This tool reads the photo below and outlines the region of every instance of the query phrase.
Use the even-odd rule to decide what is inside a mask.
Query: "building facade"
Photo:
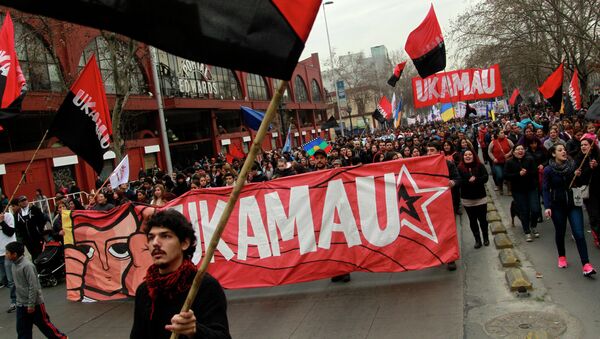
[[[92,54],[96,55],[105,85],[109,108],[124,94],[117,92],[119,77],[126,73],[129,83],[126,103],[120,120],[125,148],[130,160],[131,179],[137,179],[138,170],[148,170],[154,167],[165,168],[165,161],[160,140],[160,124],[149,48],[145,45],[93,29],[50,19],[11,11],[15,27],[15,41],[19,62],[27,81],[28,91],[22,104],[22,112],[13,117],[0,120],[0,186],[4,194],[10,197],[65,96],[69,87]],[[245,106],[264,112],[280,80],[186,60],[158,50],[158,71],[173,167],[182,170],[202,158],[224,153],[234,144],[246,153],[256,133],[244,125],[240,107]],[[265,150],[282,147],[289,125],[292,129],[292,145],[299,145],[325,133],[318,128],[326,119],[326,105],[318,55],[314,54],[299,62],[290,81],[279,110],[281,117],[274,122],[263,144]],[[98,179],[97,174],[86,164],[55,138],[49,137],[44,140],[18,191],[31,197],[36,189],[41,189],[48,196],[74,181],[84,190],[91,190]],[[99,179],[105,179],[112,171],[117,162],[114,151],[104,154],[105,165]],[[0,17],[4,18],[5,8],[0,7]],[[129,65],[124,74],[120,68],[124,64]]]

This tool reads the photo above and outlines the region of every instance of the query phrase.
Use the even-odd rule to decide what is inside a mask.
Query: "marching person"
[[[12,271],[16,289],[17,315],[16,324],[18,339],[31,339],[33,325],[35,324],[42,333],[48,338],[67,338],[67,336],[57,329],[55,325],[51,322],[46,310],[42,294],[41,286],[37,276],[37,272],[34,265],[29,259],[24,256],[24,245],[18,242],[11,242],[5,246],[6,253],[6,257],[13,262]]]
[[[12,273],[12,262],[6,258],[5,251],[6,244],[16,241],[14,219],[12,212],[13,207],[17,207],[18,203],[14,198],[9,207],[8,211],[5,213],[0,213],[0,281],[9,289],[10,299],[9,307],[6,313],[13,313],[16,309],[16,290],[14,285],[14,281]]]
[[[482,244],[482,235],[483,237],[483,245],[489,246],[488,226],[487,217],[487,196],[485,186],[488,180],[488,173],[485,167],[471,149],[466,149],[461,156],[461,161],[458,167],[458,171],[461,178],[461,201],[468,215],[471,230],[475,239],[475,249],[481,248]]]
[[[152,256],[153,265],[149,266],[144,282],[137,288],[135,300],[134,320],[130,336],[133,339],[169,338],[172,332],[191,338],[215,339],[222,338],[230,338],[226,309],[228,305],[223,290],[218,281],[206,272],[196,297],[189,311],[181,313],[181,308],[191,287],[197,270],[191,259],[196,247],[196,238],[191,224],[182,214],[174,210],[165,210],[157,213],[148,220],[146,232],[149,251]]]
[[[583,212],[581,206],[575,206],[572,191],[569,186],[573,178],[581,176],[581,170],[576,169],[576,164],[574,160],[568,158],[566,149],[563,144],[558,144],[548,149],[551,156],[548,166],[544,169],[543,188],[543,197],[546,217],[552,218],[555,229],[555,238],[558,254],[558,268],[566,268],[568,264],[567,262],[565,246],[565,238],[567,218],[570,224],[573,236],[575,240],[583,268],[583,274],[588,277],[596,273],[589,261],[587,246],[585,240],[583,222]],[[580,186],[579,180],[575,180],[574,188]]]
[[[504,167],[506,162],[511,156],[511,151],[513,147],[513,143],[505,135],[504,130],[498,130],[493,133],[494,140],[489,145],[488,150],[488,154],[490,158],[495,186],[494,190],[498,191],[501,195],[503,194],[504,174]]]
[[[600,159],[600,151],[593,139],[587,138],[583,138],[581,141],[580,151],[576,157],[576,163],[579,164],[583,162],[581,180],[582,184],[588,186],[589,194],[587,199],[584,199],[584,203],[588,214],[591,231],[593,237],[594,245],[600,248],[600,167],[598,166]],[[587,160],[584,161],[585,154],[588,154]]]
[[[447,165],[449,173],[449,180],[448,187],[452,189],[460,187],[461,178],[455,165],[453,161],[446,160]],[[436,141],[432,141],[427,144],[427,155],[437,155],[442,154],[442,145]],[[447,268],[449,271],[453,271],[457,269],[457,264],[453,261],[447,263]],[[453,198],[453,206],[456,212],[457,207],[454,203],[454,196]]]
[[[15,211],[15,228],[18,240],[23,242],[34,261],[42,251],[43,245],[43,239],[42,234],[46,222],[46,218],[41,209],[33,204],[29,204],[27,197],[23,195],[18,198],[18,205]]]
[[[511,184],[514,203],[518,206],[519,216],[525,236],[525,240],[529,242],[533,241],[533,237],[539,238],[539,233],[537,230],[537,223],[540,212],[539,194],[537,189],[538,185],[538,170],[535,160],[530,156],[526,154],[524,145],[518,144],[513,147],[513,157],[506,162],[505,167],[505,177]]]

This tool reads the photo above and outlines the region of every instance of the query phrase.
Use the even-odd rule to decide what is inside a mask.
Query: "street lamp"
[[[327,1],[323,3],[323,9],[326,31],[328,44],[330,61],[331,67],[331,75],[332,87],[336,95],[336,103],[338,114],[338,119],[339,125],[341,132],[343,138],[344,134],[344,129],[341,123],[341,111],[339,106],[339,102],[337,99],[337,89],[335,83],[334,68],[331,45],[330,41],[330,37],[328,29],[328,25],[326,15],[326,10],[325,6],[335,3],[332,1]]]

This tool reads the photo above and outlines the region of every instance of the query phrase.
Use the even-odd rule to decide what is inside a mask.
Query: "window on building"
[[[79,61],[79,70],[83,68],[93,53],[95,54],[105,87],[106,93],[112,94],[116,94],[116,87],[114,77],[114,66],[112,62],[112,53],[107,41],[104,37],[98,36],[87,45],[82,54]],[[147,83],[144,78],[142,70],[136,59],[135,54],[130,54],[129,49],[126,43],[118,40],[114,49],[116,54],[117,66],[117,71],[121,74],[129,74],[130,83],[129,88],[131,94],[143,94],[147,92],[148,88]]]
[[[230,111],[224,110],[215,112],[217,122],[217,126],[220,134],[225,134],[230,133],[241,132],[242,122],[240,110],[236,110]]]
[[[313,126],[312,111],[310,110],[299,110],[298,112],[298,116],[300,120],[300,127],[308,127]]]
[[[298,74],[295,79],[294,85],[295,93],[295,101],[298,102],[308,102],[308,98],[307,89],[304,81]]]
[[[159,67],[158,68],[162,92],[167,96],[187,97],[192,98],[203,98],[218,97],[218,89],[216,81],[210,66],[204,63],[200,63],[175,56],[163,51],[157,50]]]
[[[287,90],[285,90],[281,101],[285,103],[289,102],[290,100],[290,95],[291,91],[290,89],[289,82],[286,89]],[[274,81],[274,85],[273,92],[275,92],[279,86],[279,85],[282,80],[277,79],[273,79]]]
[[[321,94],[321,89],[318,83],[314,78],[311,82],[312,101],[315,102],[320,102],[322,101]]]
[[[242,99],[241,88],[237,77],[234,72],[226,68],[212,66],[212,74],[216,80],[217,86],[217,97],[221,99],[236,100]]]
[[[14,23],[15,43],[15,47],[20,66],[27,83],[28,90],[33,91],[51,91],[60,92],[66,89],[62,77],[59,65],[56,58],[47,47],[40,35],[31,27],[15,21]],[[4,22],[5,14],[0,14],[0,23]]]
[[[248,95],[249,99],[254,100],[261,100],[265,101],[270,99],[265,79],[261,76],[256,74],[248,73],[247,76],[247,83]]]

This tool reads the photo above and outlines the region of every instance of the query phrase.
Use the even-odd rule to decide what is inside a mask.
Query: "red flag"
[[[74,83],[58,111],[50,128],[49,134],[58,137],[66,146],[92,166],[97,173],[101,172],[104,163],[103,156],[109,149],[112,132],[111,118],[101,75],[94,54],[90,59]]]
[[[405,50],[412,60],[420,76],[424,78],[444,69],[446,65],[446,56],[444,39],[432,4],[426,17],[420,25],[409,34],[405,46]]]
[[[551,104],[556,113],[559,111],[562,103],[562,86],[564,74],[564,65],[562,62],[558,67],[546,80],[538,89],[542,94],[545,99]]]
[[[517,105],[522,101],[522,97],[521,96],[518,88],[515,88],[509,100],[509,105],[514,106],[516,103]]]
[[[21,96],[23,87],[25,84],[25,80],[18,61],[15,49],[14,40],[14,28],[10,13],[7,13],[0,34],[0,91],[1,101],[0,108],[9,108]]]
[[[388,79],[387,83],[394,88],[402,73],[405,67],[406,61],[403,62],[398,64],[397,64],[393,71],[393,72],[392,76]]]
[[[239,149],[237,145],[235,144],[230,144],[228,152],[226,156],[226,159],[228,163],[232,163],[234,159],[242,160],[245,156],[245,153]]]
[[[392,116],[392,108],[391,104],[388,99],[384,96],[382,96],[379,103],[377,107],[377,109],[382,116],[385,117],[386,120],[391,118]]]
[[[578,70],[575,68],[569,87],[569,97],[572,105],[575,110],[580,110],[581,108],[581,97],[579,80],[578,75]]]

